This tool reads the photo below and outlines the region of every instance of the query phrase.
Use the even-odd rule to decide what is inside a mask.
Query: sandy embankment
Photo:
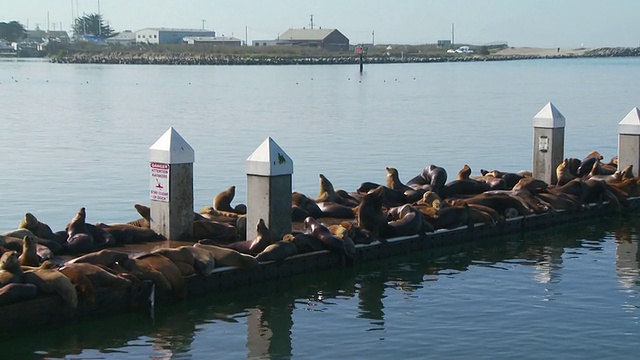
[[[510,56],[516,55],[525,56],[542,56],[565,55],[572,55],[579,56],[593,49],[585,48],[542,48],[520,47],[510,47],[512,48],[507,48],[495,53],[495,55]]]

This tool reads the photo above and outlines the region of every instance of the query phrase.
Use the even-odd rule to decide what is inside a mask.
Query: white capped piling
[[[194,150],[177,132],[174,128],[170,127],[150,148],[150,221],[151,229],[171,240],[191,239],[193,235],[194,206],[193,193],[193,172]]]
[[[563,161],[564,153],[564,142],[565,118],[550,101],[548,104],[543,107],[533,119],[534,130],[533,149],[533,177],[544,181],[550,184],[557,184],[556,168]]]
[[[622,170],[629,165],[633,165],[633,172],[637,175],[640,170],[640,113],[637,107],[634,107],[619,124],[618,149],[618,169]]]
[[[277,239],[291,231],[292,222],[291,215],[293,161],[276,143],[272,138],[268,137],[246,160],[247,187],[247,240],[255,239],[257,235],[256,226],[260,219],[263,219],[273,235]]]

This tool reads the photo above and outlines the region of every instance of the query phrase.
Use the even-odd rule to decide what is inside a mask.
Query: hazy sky
[[[571,47],[640,46],[640,27],[638,23],[640,0],[374,0],[269,0],[265,1],[245,0],[218,1],[210,0],[0,0],[0,21],[16,20],[33,30],[38,23],[41,29],[61,29],[69,30],[72,18],[78,14],[98,12],[98,5],[105,20],[118,32],[127,29],[135,31],[147,27],[202,28],[204,19],[206,28],[215,30],[218,35],[234,36],[243,40],[273,39],[288,29],[308,27],[313,13],[315,27],[338,29],[354,43],[375,41],[376,44],[395,43],[414,44],[433,43],[440,39],[451,39],[451,26],[455,23],[455,43],[482,44],[505,40],[512,46],[555,47]]]

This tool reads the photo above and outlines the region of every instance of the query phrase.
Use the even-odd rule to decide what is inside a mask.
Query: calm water
[[[406,181],[431,162],[447,168],[452,177],[466,163],[477,173],[483,168],[513,171],[531,168],[532,118],[549,100],[567,117],[565,156],[580,157],[595,149],[609,158],[617,153],[617,124],[640,100],[636,79],[640,78],[640,58],[518,61],[498,63],[371,65],[361,77],[353,66],[220,67],[59,65],[29,61],[0,61],[0,96],[1,185],[0,230],[14,229],[27,210],[59,231],[81,206],[87,208],[88,222],[121,222],[138,218],[132,204],[148,202],[148,147],[172,125],[195,148],[195,208],[208,206],[216,194],[232,185],[237,185],[236,203],[245,202],[245,159],[269,135],[294,159],[293,189],[315,197],[318,191],[318,174],[324,173],[338,189],[354,190],[362,181],[384,182],[386,165],[396,167]],[[525,239],[511,238],[466,249],[453,249],[314,275],[198,299],[158,309],[153,317],[146,313],[100,319],[7,339],[0,357],[145,358],[243,358],[247,357],[300,358],[425,358],[635,358],[640,350],[638,229],[640,222],[635,215],[534,234]]]

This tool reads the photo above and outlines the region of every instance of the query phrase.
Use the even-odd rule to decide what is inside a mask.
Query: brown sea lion
[[[603,160],[604,158],[604,156],[599,153],[600,152],[593,150],[595,151],[592,151],[584,157],[586,158],[584,159],[592,158],[590,157],[594,157],[598,160]]]
[[[226,213],[237,214],[241,215],[246,214],[246,211],[242,212],[242,209],[239,207],[232,207],[231,204],[235,196],[236,186],[230,186],[229,188],[221,192],[214,198],[213,203],[213,208],[217,211]]]
[[[180,270],[182,276],[190,276],[195,273],[194,260],[193,253],[189,250],[187,246],[183,246],[176,248],[162,248],[156,249],[151,252],[154,254],[159,254],[166,257],[174,263]]]
[[[436,165],[430,164],[425,167],[420,174],[409,180],[406,185],[414,189],[422,188],[426,190],[431,190],[439,194],[442,188],[447,182],[447,173],[445,169]]]
[[[397,169],[392,167],[386,167],[386,173],[387,171],[386,180],[386,186],[391,189],[404,192],[408,190],[411,191],[415,191],[414,189],[402,183],[399,178],[399,174]]]
[[[348,207],[354,207],[358,205],[357,201],[353,200],[350,198],[345,198],[341,197],[335,189],[333,185],[323,174],[319,174],[319,178],[320,186],[319,193],[315,201],[317,203],[324,203],[322,202],[334,203]]]
[[[66,229],[68,236],[65,246],[66,251],[70,253],[85,253],[102,249],[108,246],[115,245],[115,239],[105,231],[93,225],[86,223],[86,209],[82,207],[67,226]]]
[[[96,265],[100,265],[108,267],[112,267],[115,263],[119,262],[123,262],[129,258],[129,254],[124,252],[107,249],[104,249],[99,251],[86,254],[69,260],[64,264],[79,263],[88,263]]]
[[[194,267],[197,273],[203,276],[209,276],[214,271],[216,264],[215,258],[212,253],[202,248],[192,246],[186,247],[192,253],[194,260]]]
[[[23,245],[22,252],[19,258],[20,265],[25,266],[30,266],[37,267],[41,264],[37,254],[37,243],[34,237],[28,236],[23,237]]]
[[[282,238],[295,244],[297,248],[297,253],[301,254],[306,253],[325,250],[324,245],[315,237],[309,234],[299,233],[294,234],[287,234]]]
[[[573,173],[572,175],[570,168],[569,159],[565,158],[562,163],[559,164],[556,168],[556,176],[557,180],[556,185],[561,186],[565,185],[571,180],[577,177]]]
[[[542,192],[546,192],[549,185],[545,181],[537,179],[530,177],[532,178],[523,178],[516,183],[512,188],[512,190],[526,190],[533,194],[541,193]]]
[[[17,252],[13,251],[7,251],[0,256],[0,287],[4,286],[11,283],[18,283],[22,282],[23,278],[23,271],[21,267],[18,259]]]
[[[387,225],[387,220],[383,210],[383,186],[378,186],[376,189],[371,191],[364,196],[360,204],[357,208],[357,214],[356,218],[357,222],[357,227],[369,231],[373,239],[379,238],[382,231],[386,230]]]
[[[470,179],[470,176],[472,171],[470,167],[469,167],[466,163],[458,173],[457,176],[458,181],[459,180],[466,180]]]
[[[256,255],[255,259],[259,262],[274,261],[282,261],[288,257],[296,255],[298,253],[296,243],[290,241],[281,240],[267,246],[263,251]]]
[[[24,217],[19,226],[19,228],[24,228],[29,230],[33,232],[35,236],[51,240],[56,239],[56,235],[54,233],[48,225],[39,221],[34,215],[30,213],[26,213]]]
[[[37,293],[37,288],[34,284],[14,283],[10,283],[0,288],[0,306],[7,305],[24,301],[32,299],[36,297]]]
[[[412,206],[407,204],[397,208],[397,213],[388,224],[390,226],[383,228],[387,230],[380,235],[387,238],[414,235],[426,231],[432,231],[433,227],[429,226],[429,228],[425,230],[423,220],[424,218],[421,213]]]
[[[469,179],[467,180],[454,180],[444,185],[439,195],[444,198],[465,196],[481,194],[482,192],[490,190],[489,186],[486,182]]]
[[[175,298],[182,298],[186,297],[186,289],[184,279],[178,266],[168,258],[162,255],[153,253],[144,254],[136,258],[136,265],[143,270],[154,270],[162,274],[171,287],[170,291]]]
[[[77,307],[78,302],[76,289],[73,283],[63,274],[56,269],[41,269],[39,270],[26,271],[24,274],[24,282],[34,284],[38,289],[40,291],[47,293],[56,293],[60,295],[64,302],[69,308],[74,309]]]
[[[211,244],[213,245],[217,245],[233,249],[244,254],[255,256],[263,251],[274,242],[273,236],[263,220],[261,218],[256,226],[256,231],[257,235],[255,239],[249,240],[236,241],[225,245],[217,244]],[[207,243],[203,241],[202,243]]]
[[[228,212],[223,213],[218,211],[211,206],[207,206],[200,209],[198,213],[206,219],[229,224],[235,224],[238,218],[242,217],[244,215],[236,214],[232,214]]]
[[[112,224],[96,223],[95,226],[112,235],[116,244],[121,245],[135,243],[156,241],[163,240],[167,240],[164,236],[157,233],[149,228],[145,228],[127,224]]]
[[[349,260],[353,260],[353,254],[348,253],[344,243],[345,242],[333,235],[329,229],[314,218],[309,217],[304,220],[305,233],[313,236],[317,238],[324,245],[326,249],[344,256]]]
[[[460,205],[444,207],[439,210],[436,218],[431,218],[425,217],[425,220],[431,224],[434,230],[443,229],[452,229],[463,226],[469,227],[473,226],[473,221],[468,204],[464,202],[460,202]]]
[[[317,204],[322,213],[320,217],[327,217],[343,219],[353,219],[355,216],[354,209],[348,206],[333,202],[318,202]]]
[[[216,266],[220,266],[222,267],[227,266],[236,267],[244,269],[251,269],[259,267],[258,261],[252,256],[242,254],[234,250],[218,246],[197,243],[192,246],[199,248],[204,249],[211,253],[215,257]]]
[[[315,201],[303,194],[298,192],[292,192],[292,207],[296,206],[303,210],[307,215],[307,216],[311,216],[316,218],[321,216],[322,212],[318,206]]]
[[[238,232],[236,227],[232,225],[220,222],[205,219],[194,221],[193,228],[193,240],[209,239],[216,243],[226,244],[234,242],[238,239]]]

